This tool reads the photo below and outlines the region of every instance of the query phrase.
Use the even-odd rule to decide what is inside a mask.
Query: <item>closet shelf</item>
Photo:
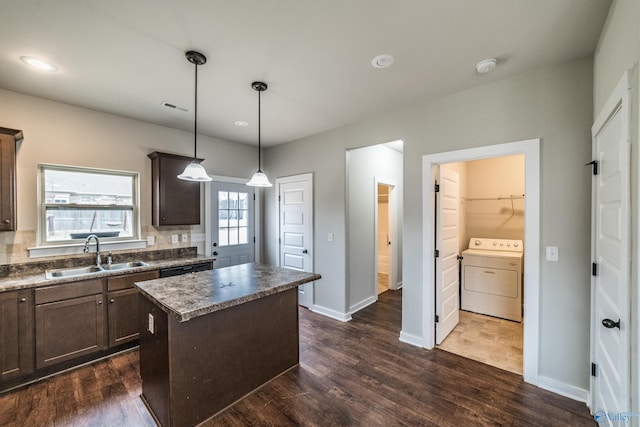
[[[465,201],[489,201],[510,200],[517,200],[524,199],[525,195],[523,194],[521,195],[515,195],[503,196],[489,197],[473,198],[469,198],[463,197],[462,199]]]

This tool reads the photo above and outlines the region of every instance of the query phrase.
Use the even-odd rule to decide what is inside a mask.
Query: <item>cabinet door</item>
[[[15,136],[4,134],[0,132],[0,231],[12,231],[16,230],[16,203],[15,166],[16,155],[15,144]]]
[[[200,224],[200,183],[181,180],[176,178],[193,159],[188,157],[174,155],[163,153],[155,152],[148,156],[152,159],[152,225],[189,225]]]
[[[109,346],[112,347],[127,342],[138,339],[139,335],[138,302],[138,293],[136,288],[112,292],[108,293],[109,303],[108,307],[109,339]]]
[[[0,381],[26,374],[33,371],[33,300],[31,291],[13,291],[0,293]]]
[[[105,348],[104,310],[102,294],[99,294],[37,305],[35,310],[36,324],[36,367],[41,368],[101,350]]]

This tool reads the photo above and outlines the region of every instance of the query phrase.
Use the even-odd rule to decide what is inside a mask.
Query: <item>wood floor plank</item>
[[[400,291],[387,291],[379,296],[379,302],[355,314],[352,321],[345,323],[330,319],[304,309],[300,309],[300,364],[203,424],[207,426],[308,426],[312,427],[347,426],[556,426],[596,426],[585,405],[524,383],[521,376],[440,350],[425,350],[398,341],[402,316]],[[0,426],[63,426],[155,426],[154,421],[140,397],[142,386],[139,373],[139,352],[134,350],[56,376],[0,396]]]

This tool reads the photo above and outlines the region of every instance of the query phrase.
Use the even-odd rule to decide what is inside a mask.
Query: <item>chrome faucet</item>
[[[88,254],[89,250],[89,245],[91,238],[95,239],[96,243],[96,266],[100,267],[101,265],[100,244],[99,239],[96,234],[92,234],[88,236],[87,236],[86,240],[85,240],[83,252]]]

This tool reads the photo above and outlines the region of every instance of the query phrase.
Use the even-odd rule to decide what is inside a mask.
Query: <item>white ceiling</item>
[[[194,100],[194,66],[185,60],[184,53],[193,49],[204,53],[209,61],[198,69],[198,133],[257,146],[257,94],[249,84],[258,79],[270,85],[262,97],[262,142],[266,146],[287,142],[400,108],[409,104],[491,82],[524,71],[592,54],[609,9],[611,0],[134,0],[2,0],[0,19],[0,87],[19,92],[185,130],[193,131],[193,111],[183,114],[160,106],[165,101],[193,109]],[[32,56],[52,62],[59,68],[55,73],[32,70],[18,59],[22,56]],[[491,74],[476,75],[474,65],[487,57],[499,58],[498,66]],[[382,52],[396,56],[393,67],[377,70],[370,65],[371,59]],[[234,121],[249,121],[249,127],[236,127]]]

